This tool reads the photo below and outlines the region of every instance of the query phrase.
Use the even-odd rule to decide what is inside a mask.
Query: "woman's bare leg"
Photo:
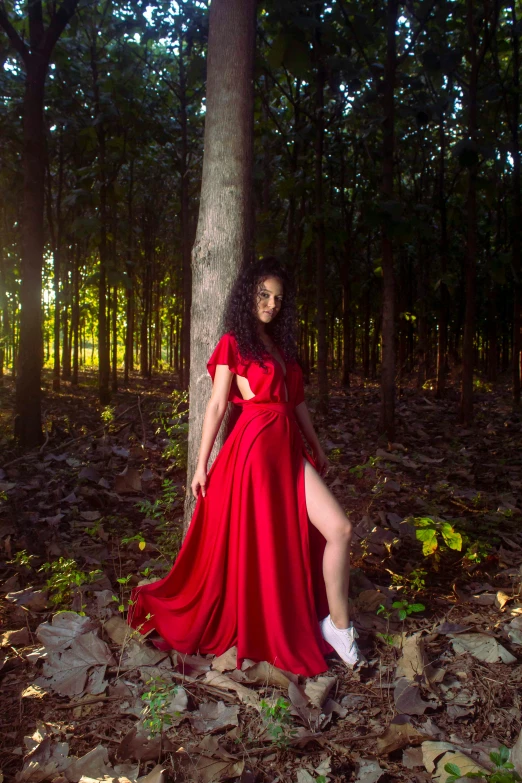
[[[323,573],[331,619],[336,627],[343,629],[349,626],[348,593],[350,564],[350,546],[352,531],[352,526],[341,506],[312,465],[303,457],[306,503],[309,520],[321,533],[326,540],[323,562]]]

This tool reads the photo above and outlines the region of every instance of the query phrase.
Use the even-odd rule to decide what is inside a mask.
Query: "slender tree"
[[[253,149],[253,67],[254,61],[256,0],[213,0],[210,8],[207,65],[207,81],[203,171],[199,216],[192,256],[192,299],[190,333],[190,414],[189,421],[188,484],[195,468],[203,418],[211,381],[206,372],[206,362],[220,335],[220,320],[226,297],[239,267],[251,260],[253,241],[252,171]],[[188,491],[185,507],[185,521],[187,526],[193,510],[192,496]],[[215,444],[214,453],[222,445],[225,426]]]
[[[44,112],[45,84],[53,51],[58,40],[77,8],[79,0],[64,0],[60,6],[46,4],[46,11],[50,16],[49,25],[45,28],[43,2],[32,0],[27,4],[28,41],[21,37],[14,26],[19,19],[11,21],[4,2],[0,2],[0,26],[7,35],[12,46],[19,56],[25,69],[25,91],[23,105],[23,192],[21,278],[20,301],[21,305],[19,359],[16,386],[16,404],[15,433],[23,447],[33,447],[42,440],[41,404],[42,330],[42,273],[44,241],[45,145]]]

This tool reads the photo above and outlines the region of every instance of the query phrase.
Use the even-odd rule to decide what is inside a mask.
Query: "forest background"
[[[314,782],[446,779],[447,767],[482,770],[484,780],[514,782],[522,772],[521,700],[522,590],[520,360],[521,299],[520,62],[521,2],[514,0],[397,2],[273,0],[162,1],[66,0],[55,2],[0,0],[0,448],[0,590],[2,710],[0,768],[21,782],[65,777],[161,781],[167,772],[174,779]],[[240,263],[269,253],[281,257],[297,280],[299,357],[308,383],[307,400],[332,467],[328,481],[354,525],[351,606],[367,663],[354,673],[332,660],[326,677],[304,682],[263,662],[237,670],[234,649],[219,657],[166,655],[130,637],[125,618],[132,586],[164,574],[176,557],[192,507],[184,498],[211,383],[204,365],[217,341],[224,296]]]
[[[381,428],[393,439],[395,385],[415,371],[417,388],[433,389],[442,397],[450,366],[461,377],[460,420],[472,421],[473,388],[511,370],[514,404],[520,403],[520,289],[519,10],[516,3],[308,3],[290,0],[259,5],[256,34],[253,187],[256,253],[279,255],[295,274],[298,286],[300,355],[307,378],[317,369],[323,409],[327,403],[329,375],[347,388],[355,366],[369,379],[382,378]],[[191,252],[198,214],[205,112],[205,58],[208,28],[207,3],[70,3],[70,21],[48,55],[49,73],[45,86],[44,143],[39,152],[43,205],[34,205],[35,181],[24,167],[35,145],[31,67],[27,23],[36,36],[37,22],[2,3],[0,24],[8,34],[2,37],[0,216],[0,374],[17,374],[18,436],[27,446],[41,441],[39,366],[52,367],[55,391],[62,379],[78,384],[82,368],[99,367],[99,398],[103,405],[136,368],[144,378],[166,369],[176,372],[181,388],[188,388],[190,357]],[[40,284],[37,250],[26,245],[40,233],[43,278]],[[21,358],[25,314],[29,334]]]

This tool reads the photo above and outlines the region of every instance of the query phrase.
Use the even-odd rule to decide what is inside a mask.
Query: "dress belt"
[[[293,403],[288,402],[250,403],[247,402],[240,405],[241,409],[241,415],[247,411],[254,415],[256,411],[267,411],[289,416],[295,416],[295,407]]]

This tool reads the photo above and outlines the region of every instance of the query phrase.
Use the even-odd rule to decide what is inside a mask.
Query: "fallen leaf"
[[[78,783],[83,776],[100,780],[105,776],[109,776],[111,771],[109,766],[108,751],[104,746],[98,745],[90,751],[80,758],[76,759],[65,771],[65,775],[70,783]]]
[[[90,481],[97,484],[100,479],[98,472],[93,468],[89,466],[84,466],[80,471],[78,475],[78,479],[83,480]],[[67,464],[73,467],[76,465],[71,465],[71,461],[67,459]]]
[[[134,639],[130,639],[124,649],[122,664],[125,668],[138,668],[144,666],[154,666],[164,661],[170,662],[168,653],[148,646]]]
[[[377,738],[376,742],[378,755],[387,755],[396,750],[401,749],[409,745],[419,745],[426,739],[426,735],[417,729],[409,722],[403,723],[397,723],[392,721],[381,736]]]
[[[113,642],[121,646],[129,639],[131,632],[131,628],[121,616],[115,615],[107,620],[103,625],[103,628]]]
[[[252,684],[278,687],[286,690],[290,682],[298,682],[298,676],[292,673],[280,669],[265,661],[262,661],[243,668],[241,672],[243,676],[242,680]]]
[[[142,488],[141,478],[138,470],[127,466],[122,473],[117,475],[115,480],[114,491],[119,494],[123,494],[137,492],[141,492]]]
[[[409,769],[412,769],[416,767],[423,767],[423,756],[421,747],[410,748],[406,748],[403,752],[402,761],[403,766]]]
[[[30,644],[30,636],[27,628],[22,628],[22,629],[6,631],[2,635],[0,639],[0,647],[22,646],[26,646]]]
[[[222,673],[226,671],[236,669],[237,663],[237,647],[234,646],[221,655],[214,658],[211,664],[211,668]]]
[[[481,661],[489,663],[494,663],[501,662],[507,664],[517,663],[517,659],[494,638],[480,633],[472,634],[461,634],[452,640],[453,648],[456,654],[470,653],[474,657]]]
[[[408,637],[403,638],[402,653],[397,665],[396,674],[397,678],[404,677],[413,682],[419,675],[424,678],[428,661],[424,647],[424,643],[421,631]]]
[[[257,694],[248,688],[234,681],[226,675],[218,672],[210,671],[205,674],[204,681],[216,687],[235,692],[243,703],[249,705],[253,706],[259,709],[259,700]]]
[[[487,774],[487,770],[476,762],[469,756],[465,754],[458,748],[450,743],[426,741],[422,744],[423,762],[426,769],[438,783],[445,783],[448,775],[444,768],[446,764],[450,763],[455,765],[460,769],[462,777],[470,773],[482,773]]]
[[[356,779],[356,783],[376,783],[384,773],[384,771],[375,759],[361,759],[358,770],[358,775]]]
[[[437,706],[434,702],[424,701],[420,694],[420,689],[418,683],[413,683],[405,677],[401,677],[395,682],[394,697],[395,705],[398,713],[410,715],[423,715],[427,708]]]
[[[47,593],[42,590],[35,590],[32,586],[19,591],[8,593],[6,596],[6,600],[18,606],[22,606],[32,611],[38,612],[46,609],[47,605]]]
[[[72,643],[74,639],[90,630],[95,629],[95,624],[88,616],[81,616],[75,612],[65,611],[54,615],[50,623],[48,622],[41,623],[36,630],[36,635],[40,642],[49,650],[64,650]]]
[[[55,777],[69,766],[72,761],[69,757],[69,745],[65,742],[54,743],[45,726],[41,725],[32,736],[23,738],[28,751],[24,758],[24,764],[22,769],[16,777],[17,783],[38,783]]]
[[[304,769],[299,769],[297,772],[297,783],[315,783],[315,777],[310,774],[311,773]]]
[[[242,775],[244,768],[244,761],[223,761],[210,758],[206,756],[202,755],[197,760],[195,764],[195,771],[197,778],[200,783],[212,783],[238,777]],[[194,768],[191,764],[191,771]]]
[[[238,725],[239,705],[226,705],[223,701],[216,702],[204,702],[200,704],[198,710],[190,714],[189,718],[195,732],[203,734],[212,733],[226,728],[230,728]]]
[[[147,775],[139,778],[137,783],[164,783],[166,770],[161,764],[157,764]]]
[[[148,734],[144,732],[139,732],[136,726],[127,733],[118,746],[116,750],[116,756],[120,759],[134,759],[138,761],[144,761],[157,760],[162,752],[162,747],[164,752],[177,750],[169,741],[166,736],[157,736],[151,739]]]
[[[304,690],[310,701],[315,707],[322,707],[336,681],[335,677],[320,676],[315,680],[308,679],[305,684]]]
[[[61,695],[70,697],[82,694],[86,688],[90,668],[97,666],[102,666],[104,672],[107,665],[116,665],[107,645],[92,631],[75,638],[69,649],[63,651],[55,650],[50,652],[43,666],[43,677],[39,678],[35,684],[50,688]]]

